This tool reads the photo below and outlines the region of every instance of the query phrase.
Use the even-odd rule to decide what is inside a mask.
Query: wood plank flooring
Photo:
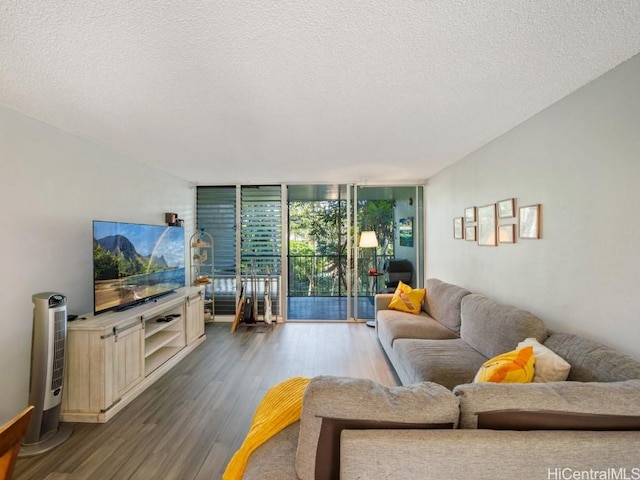
[[[398,382],[377,341],[374,330],[362,323],[289,323],[269,329],[241,327],[231,336],[229,323],[207,324],[205,342],[106,424],[76,424],[74,432],[69,440],[52,451],[35,457],[18,459],[14,480],[201,480],[219,479],[227,463],[244,439],[255,408],[268,388],[276,383],[292,376],[336,375],[369,378],[393,386]]]

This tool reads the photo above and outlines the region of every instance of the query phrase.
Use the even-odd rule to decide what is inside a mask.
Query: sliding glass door
[[[297,185],[287,187],[288,219],[288,262],[287,318],[293,320],[368,320],[374,317],[374,295],[387,289],[386,265],[396,259],[406,260],[406,265],[411,265],[412,283],[417,286],[423,257],[422,244],[422,186]]]
[[[351,214],[350,195],[350,187],[343,185],[289,185],[287,189],[288,217],[288,256],[287,317],[291,320],[348,320],[351,316],[349,300],[350,296],[349,260],[351,248],[349,222]]]
[[[414,286],[421,286],[423,254],[422,215],[423,186],[364,186],[358,185],[354,192],[354,214],[353,223],[356,242],[353,283],[354,318],[361,320],[372,320],[374,316],[374,294],[394,291],[395,285],[390,281],[389,266],[402,265],[409,268],[411,277],[410,283]]]

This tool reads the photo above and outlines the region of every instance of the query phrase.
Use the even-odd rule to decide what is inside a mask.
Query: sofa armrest
[[[625,469],[630,479],[633,473],[640,474],[640,466],[633,452],[640,451],[640,436],[637,432],[547,431],[447,430],[344,430],[341,437],[340,468],[340,479],[347,480],[370,478],[418,478],[426,480],[465,480],[469,479],[488,480],[522,478],[578,478],[561,475],[572,474],[565,469],[578,468],[585,470],[604,471],[611,468]]]
[[[256,449],[250,456],[242,479],[245,480],[297,480],[297,476],[295,470],[295,458],[297,447],[300,426],[299,422],[295,422],[278,433]]]
[[[381,310],[389,310],[388,306],[392,299],[394,294],[375,294],[375,300],[374,305],[376,313]]]
[[[428,382],[419,383],[405,386],[386,386],[368,379],[327,376],[317,376],[312,379],[304,395],[295,465],[296,472],[300,480],[316,480],[320,478],[336,478],[339,471],[339,432],[344,428],[372,428],[371,422],[377,423],[376,428],[389,428],[390,424],[410,424],[412,428],[432,428],[434,424],[456,426],[459,415],[459,404],[454,394],[443,386]],[[320,473],[318,466],[329,467]],[[343,427],[335,428],[341,422]]]

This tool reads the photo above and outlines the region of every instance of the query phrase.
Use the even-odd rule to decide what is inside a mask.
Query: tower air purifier
[[[52,292],[43,292],[32,296],[34,306],[33,313],[33,324],[29,404],[35,406],[31,418],[19,456],[24,457],[36,455],[50,450],[67,440],[73,431],[72,424],[59,424],[62,395],[66,339],[67,333],[67,300],[64,295]]]

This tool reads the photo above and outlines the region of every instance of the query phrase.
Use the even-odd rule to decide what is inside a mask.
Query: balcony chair
[[[410,286],[412,281],[413,268],[412,264],[409,260],[403,259],[387,259],[384,264],[385,282],[385,286],[384,293],[393,293],[397,287],[400,281]]]

